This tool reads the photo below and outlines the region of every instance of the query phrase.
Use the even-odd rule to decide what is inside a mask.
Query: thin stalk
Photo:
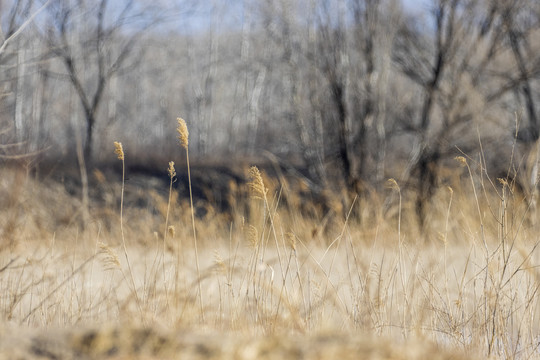
[[[169,216],[172,192],[173,176],[170,176],[169,196],[168,199],[166,217],[165,222],[165,226],[163,238],[162,261],[162,268],[164,284],[166,296],[167,306],[168,304],[168,291],[166,278],[165,265],[166,240],[167,239],[168,227]],[[176,299],[178,296],[177,288],[178,282],[178,263],[177,265],[175,276],[175,289]]]
[[[122,161],[122,182],[121,193],[120,216],[120,223],[122,243],[125,257],[127,263],[130,276],[131,284],[133,288],[133,293],[135,297],[137,305],[139,309],[141,316],[143,315],[142,309],[137,292],[136,287],[134,280],[132,268],[130,263],[126,245],[123,224],[123,207],[124,203],[125,181],[125,155],[123,149],[122,144],[118,142],[114,142],[115,150],[115,154],[117,155],[118,159]]]
[[[187,146],[186,149],[186,158],[188,174],[188,181],[190,198],[191,214],[193,232],[194,240],[194,246],[196,266],[197,271],[198,283],[199,302],[201,314],[201,318],[204,323],[204,308],[202,298],[201,280],[199,260],[197,239],[195,223],[194,212],[193,200],[191,179],[190,170],[189,155],[189,151]]]
[[[128,267],[129,272],[135,298],[141,314],[142,316],[142,310],[139,298],[137,293],[136,286],[134,280],[133,273],[128,254],[125,239],[123,223],[123,206],[124,202],[125,182],[125,162],[122,157],[122,185],[121,194],[120,217],[120,223],[122,243],[123,247],[124,253]]]

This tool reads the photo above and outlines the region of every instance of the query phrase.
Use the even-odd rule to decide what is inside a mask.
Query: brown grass
[[[433,199],[427,228],[419,232],[413,222],[414,208],[407,194],[394,179],[383,193],[355,199],[343,218],[336,217],[337,227],[324,230],[325,214],[301,211],[297,205],[305,200],[292,191],[293,186],[283,187],[255,167],[246,170],[251,180],[240,186],[252,197],[238,197],[231,215],[223,216],[209,204],[198,203],[189,189],[172,189],[177,170],[169,163],[169,186],[140,194],[136,185],[99,175],[100,202],[93,200],[90,205],[90,221],[82,231],[79,197],[68,194],[61,183],[38,181],[13,169],[4,169],[0,179],[0,226],[3,245],[0,254],[0,312],[3,325],[0,336],[0,358],[146,358],[230,358],[247,359],[300,358],[304,359],[337,358],[410,359],[421,358],[540,358],[537,336],[540,332],[538,227],[529,199],[518,193],[509,179],[490,180],[479,165],[463,157],[463,179],[440,188]],[[142,207],[134,205],[133,196],[145,198],[148,203]],[[205,215],[195,216],[195,209],[205,208]]]

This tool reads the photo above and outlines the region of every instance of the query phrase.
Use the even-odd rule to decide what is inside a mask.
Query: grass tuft
[[[72,337],[71,352],[98,357],[117,351],[118,358],[169,357],[192,348],[199,357],[227,355],[252,354],[254,359],[277,353],[279,358],[317,358],[329,353],[329,358],[448,358],[537,359],[540,310],[537,293],[540,288],[538,222],[533,213],[534,194],[521,194],[510,177],[490,178],[483,162],[465,155],[456,159],[453,180],[444,180],[432,200],[428,226],[420,232],[414,225],[414,194],[394,179],[389,179],[385,191],[352,203],[335,230],[319,231],[326,215],[315,211],[305,212],[307,197],[297,189],[291,176],[282,188],[261,166],[237,169],[247,182],[235,184],[234,203],[230,216],[223,216],[215,203],[196,203],[207,212],[195,215],[187,127],[184,121],[179,122],[178,140],[186,153],[189,198],[176,195],[173,185],[180,177],[172,160],[162,171],[169,175],[168,188],[157,183],[148,188],[134,173],[126,184],[125,152],[120,142],[114,142],[114,154],[122,163],[122,178],[115,183],[106,171],[96,177],[99,198],[90,197],[90,220],[83,230],[78,225],[80,197],[67,191],[63,182],[41,182],[27,177],[18,197],[0,210],[1,235],[14,244],[0,249],[0,320],[21,328],[98,328]],[[0,178],[0,194],[5,195],[24,182],[17,175],[12,182]],[[212,335],[186,347],[189,336],[197,331]],[[7,345],[0,326],[0,359]],[[42,340],[39,351],[51,351]],[[211,190],[197,183],[203,193]],[[17,214],[17,226],[10,225]],[[120,194],[119,223],[117,198]]]

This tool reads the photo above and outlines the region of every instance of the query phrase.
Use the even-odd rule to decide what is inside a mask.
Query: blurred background
[[[272,160],[302,175],[313,193],[346,189],[355,194],[381,190],[390,176],[415,191],[416,211],[422,219],[427,211],[423,205],[440,185],[457,174],[455,156],[463,156],[493,176],[515,178],[519,172],[525,175],[518,185],[526,191],[536,185],[540,128],[540,3],[536,0],[404,0],[176,0],[0,0],[0,164],[22,162],[34,170],[54,164],[74,164],[92,169],[114,161],[112,141],[122,141],[127,158],[143,167],[160,169],[166,175],[168,160],[182,161],[184,155],[176,139],[176,117],[186,119],[190,132],[190,155],[195,163],[206,161],[233,166],[238,161]]]

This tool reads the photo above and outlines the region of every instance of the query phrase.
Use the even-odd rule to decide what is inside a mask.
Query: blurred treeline
[[[185,118],[190,130],[190,154],[195,158],[231,159],[259,157],[270,153],[289,165],[302,168],[314,193],[326,188],[348,188],[354,193],[381,188],[390,176],[417,189],[417,212],[425,212],[422,204],[431,197],[443,176],[451,176],[457,154],[465,156],[493,173],[514,175],[518,167],[528,165],[530,185],[534,185],[538,155],[537,141],[540,134],[540,2],[536,0],[436,0],[405,4],[397,0],[209,0],[205,1],[87,0],[0,0],[0,154],[5,160],[27,154],[44,161],[72,158],[91,166],[112,158],[112,140],[121,141],[130,157],[146,163],[166,162],[180,151],[175,138],[176,117]]]

